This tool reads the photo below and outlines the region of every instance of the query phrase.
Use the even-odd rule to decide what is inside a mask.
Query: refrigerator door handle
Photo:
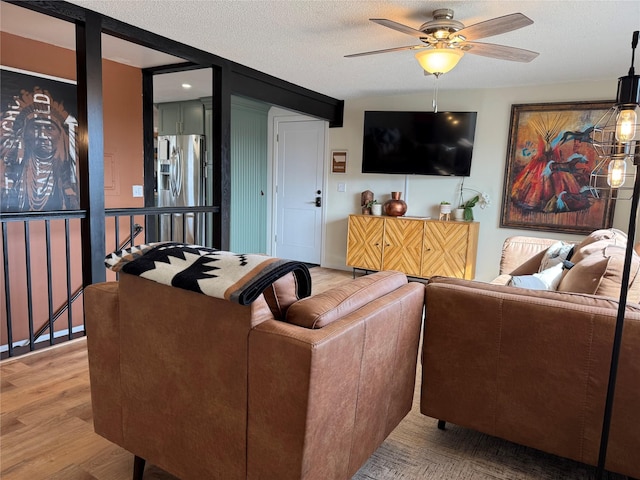
[[[171,157],[170,162],[170,186],[172,195],[176,197],[180,194],[182,185],[182,165],[181,152],[179,147],[177,148],[174,147]]]

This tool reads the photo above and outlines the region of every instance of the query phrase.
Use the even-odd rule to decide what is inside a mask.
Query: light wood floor
[[[5,480],[123,480],[132,478],[133,456],[93,432],[86,344],[86,337],[43,350],[0,362],[0,479]],[[315,268],[311,269],[314,294],[353,279],[351,272]],[[147,466],[144,479],[173,480],[172,476],[152,466]]]

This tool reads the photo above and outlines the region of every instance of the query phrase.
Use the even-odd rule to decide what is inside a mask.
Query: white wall
[[[455,91],[440,90],[438,96],[438,111],[478,111],[471,175],[465,179],[465,186],[490,194],[492,205],[486,209],[474,208],[475,220],[480,222],[480,231],[476,279],[486,281],[493,279],[498,273],[501,247],[504,239],[514,234],[563,239],[580,239],[581,236],[524,230],[499,228],[505,162],[507,153],[511,104],[581,101],[615,100],[618,79],[614,77],[609,81],[502,89]],[[461,178],[370,174],[361,174],[363,124],[364,110],[417,110],[432,111],[432,83],[425,82],[425,94],[361,98],[345,102],[344,127],[329,130],[329,150],[348,150],[347,174],[328,174],[327,206],[324,266],[329,268],[346,269],[347,215],[360,212],[360,193],[367,189],[373,191],[377,199],[383,202],[390,198],[390,191],[401,191],[408,206],[407,215],[438,217],[438,204],[444,200],[457,203],[457,192]],[[630,201],[618,201],[614,218],[614,227],[627,231]],[[346,192],[337,192],[338,182],[346,182]],[[439,81],[445,84],[446,74]]]

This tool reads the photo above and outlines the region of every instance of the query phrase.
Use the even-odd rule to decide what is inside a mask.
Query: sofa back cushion
[[[597,230],[587,237],[576,247],[571,261],[575,266],[565,271],[557,290],[564,292],[582,293],[619,298],[622,279],[627,240],[627,235],[617,229]],[[636,303],[640,302],[640,283],[637,279],[640,268],[640,258],[633,250],[627,300]]]
[[[338,289],[334,289],[300,300],[289,307],[286,316],[286,321],[296,325],[308,328],[321,328],[347,315],[407,283],[407,278],[405,274],[394,271],[382,271],[370,275],[366,275],[344,284]]]
[[[614,299],[582,293],[564,292],[541,290],[531,290],[516,288],[510,286],[494,284],[476,281],[445,277],[431,277],[428,285],[433,283],[450,285],[454,288],[460,287],[471,288],[478,292],[482,291],[498,297],[507,296],[511,298],[521,297],[528,302],[541,302],[554,301],[574,304],[589,308],[601,308],[617,310],[618,306],[618,301]],[[631,303],[626,306],[628,312],[640,313],[640,305]],[[427,287],[427,301],[429,290]]]

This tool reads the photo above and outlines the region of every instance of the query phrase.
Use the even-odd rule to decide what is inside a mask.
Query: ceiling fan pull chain
[[[434,74],[434,85],[433,98],[432,105],[434,113],[437,113],[438,109],[437,105],[438,87],[438,82],[439,74],[435,73],[437,74]]]

